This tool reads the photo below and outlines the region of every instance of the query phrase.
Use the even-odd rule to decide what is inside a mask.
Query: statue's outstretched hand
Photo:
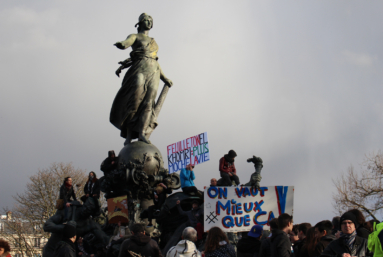
[[[114,44],[117,48],[122,49],[124,49],[124,47],[122,43],[120,42],[118,42]]]

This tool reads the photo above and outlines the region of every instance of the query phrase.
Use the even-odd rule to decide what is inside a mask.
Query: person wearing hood
[[[247,236],[243,237],[238,241],[237,246],[237,256],[240,257],[258,257],[259,255],[261,244],[261,240],[263,233],[263,227],[259,225],[254,225],[248,233]]]
[[[350,212],[346,212],[341,216],[340,221],[340,225],[341,233],[339,238],[331,242],[324,250],[320,256],[327,257],[348,257],[355,256],[357,257],[372,256],[372,253],[368,250],[367,245],[367,239],[360,237],[356,234],[356,228],[358,225],[356,216]]]
[[[331,221],[327,220],[323,220],[315,225],[314,227],[315,231],[315,235],[318,239],[320,241],[316,244],[315,249],[313,255],[316,256],[320,256],[320,255],[327,246],[334,240],[336,240],[336,236],[332,235],[332,230],[333,226]]]
[[[205,246],[205,252],[204,250],[205,257],[236,257],[236,253],[234,247],[230,244],[228,239],[225,233],[218,227],[214,227],[209,230],[206,241]]]
[[[197,240],[197,232],[194,228],[190,227],[186,227],[183,231],[182,235],[182,239],[177,245],[170,248],[166,255],[166,257],[178,257],[180,256],[185,257],[201,257],[201,253],[196,249],[195,243]]]
[[[69,223],[64,225],[62,241],[59,242],[56,248],[54,256],[57,257],[76,257],[76,248],[75,244],[76,238],[76,230],[75,223],[73,222],[67,222]]]
[[[113,150],[109,150],[111,151],[108,151],[108,156],[102,163],[100,169],[106,174],[112,171],[117,169],[118,165],[118,157],[115,156],[115,152]]]
[[[0,239],[0,257],[11,257],[10,252],[11,251],[9,243],[3,239]]]
[[[132,236],[128,239],[123,242],[120,249],[119,257],[136,257],[137,255],[149,257],[162,257],[162,255],[157,242],[150,238],[151,237],[145,234],[144,226],[137,223],[133,225],[131,230]]]
[[[232,181],[233,179],[238,186],[240,183],[239,179],[236,173],[236,169],[234,164],[234,160],[237,155],[235,151],[234,150],[230,150],[226,155],[220,159],[219,166],[220,175],[224,181],[224,186],[230,186],[232,185]]]
[[[278,218],[278,225],[279,229],[273,230],[271,238],[271,256],[274,257],[288,257],[292,256],[292,247],[291,242],[288,235],[292,231],[293,227],[293,217],[286,213],[282,213]]]

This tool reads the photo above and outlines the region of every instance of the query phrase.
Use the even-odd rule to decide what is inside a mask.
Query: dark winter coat
[[[293,248],[294,252],[294,256],[297,257],[299,257],[301,253],[302,248],[306,241],[306,238],[305,238],[302,240],[296,241],[294,244]]]
[[[195,228],[197,225],[197,223],[202,223],[203,225],[203,215],[204,215],[202,207],[195,210],[193,209],[189,211],[183,211],[180,205],[178,204],[177,203],[177,207],[180,215],[183,215],[188,217],[190,225]]]
[[[271,257],[271,239],[269,238],[267,238],[262,241],[261,240],[261,245],[259,253],[259,257]]]
[[[85,196],[87,194],[89,194],[89,196],[93,196],[94,194],[98,195],[95,197],[98,198],[100,197],[100,184],[98,179],[95,179],[95,181],[90,183],[90,185],[89,186],[89,181],[85,184],[84,189]]]
[[[60,188],[60,194],[59,198],[64,200],[65,205],[68,202],[75,200],[77,200],[76,197],[73,187],[72,185],[69,190],[64,183]],[[73,200],[69,200],[72,198],[73,198]]]
[[[356,236],[352,249],[349,248],[345,243],[343,238],[339,238],[331,242],[324,250],[320,256],[323,257],[340,257],[344,253],[348,253],[352,256],[362,257],[365,256],[372,256],[372,253],[370,253],[367,247],[367,240],[358,236]]]
[[[165,189],[164,187],[164,190],[159,194],[158,195],[158,199],[155,199],[155,195],[156,191],[154,190],[153,189],[152,196],[152,197],[155,209],[161,209],[161,207],[164,203],[167,197],[166,194],[170,194],[172,193],[172,189],[170,188]]]
[[[274,257],[290,257],[292,253],[291,250],[291,242],[288,236],[284,231],[275,229],[277,230],[273,230],[273,232],[271,238],[271,256]]]
[[[140,234],[134,235],[129,239],[125,240],[122,244],[120,250],[119,257],[134,257],[127,251],[131,251],[137,254],[139,254],[143,257],[162,257],[162,255],[158,245],[155,241],[148,236],[142,233],[138,233]]]
[[[333,241],[337,239],[334,235],[327,235],[322,237],[321,237],[320,241],[316,244],[313,254],[314,257],[317,257],[321,255],[321,254],[328,245]]]
[[[237,244],[237,256],[240,257],[250,257],[255,256],[253,257],[258,257],[260,250],[261,246],[261,242],[260,240],[253,237],[248,236],[240,239]]]
[[[367,239],[368,239],[368,237],[371,232],[369,230],[362,226],[359,226],[356,230],[357,236]]]
[[[222,172],[227,173],[231,173],[229,172],[236,174],[236,169],[234,163],[235,162],[230,163],[226,161],[225,157],[223,157],[220,159],[219,166],[219,171]]]
[[[205,252],[205,257],[236,257],[236,253],[234,247],[230,244],[226,244],[218,248],[211,252]]]
[[[59,242],[55,250],[55,252],[54,256],[57,257],[76,257],[76,255],[75,244],[71,241],[68,239]]]
[[[110,158],[112,157],[107,157],[102,163],[100,169],[102,171],[105,173],[108,173],[112,171],[117,169],[118,165],[118,157]],[[114,162],[112,165],[113,160]]]

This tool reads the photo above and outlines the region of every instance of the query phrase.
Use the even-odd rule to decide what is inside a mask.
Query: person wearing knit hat
[[[75,222],[71,221],[66,224],[65,224],[63,229],[62,236],[63,236],[62,241],[59,242],[55,251],[55,255],[53,256],[60,257],[76,257],[76,248],[74,242],[75,244],[76,238],[76,226]]]
[[[340,238],[333,241],[327,246],[320,256],[339,256],[344,257],[359,256],[357,257],[367,256],[371,255],[367,247],[367,239],[363,238],[356,235],[357,220],[354,214],[350,212],[345,212],[340,218],[340,230],[341,228]]]
[[[236,185],[239,185],[240,183],[239,179],[236,173],[236,169],[234,164],[234,160],[237,155],[235,151],[231,149],[228,153],[221,158],[219,164],[219,168],[220,174],[224,182],[224,186],[231,186],[232,184],[231,180],[234,180]]]

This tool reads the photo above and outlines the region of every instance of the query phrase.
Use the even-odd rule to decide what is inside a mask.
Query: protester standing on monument
[[[332,226],[333,228],[331,221],[327,220],[322,220],[324,221],[319,222],[314,226],[315,234],[318,240],[318,242],[315,248],[313,255],[316,256],[320,256],[320,255],[323,251],[332,241],[336,239],[336,237],[331,233],[332,231]]]
[[[205,245],[205,249],[204,251],[205,257],[236,257],[236,253],[234,247],[230,244],[228,239],[225,233],[218,227],[214,227],[209,230],[206,241]]]
[[[110,115],[110,122],[119,129],[121,130],[121,136],[126,138],[125,145],[130,143],[132,139],[139,138],[140,141],[150,144],[148,131],[156,128],[157,124],[157,116],[154,110],[156,97],[160,78],[167,86],[172,87],[172,81],[165,76],[157,60],[158,45],[153,38],[149,37],[149,32],[153,25],[153,18],[149,15],[144,13],[139,16],[137,25],[138,27],[138,33],[129,35],[126,40],[113,44],[118,48],[123,50],[132,47],[131,58],[119,63],[122,65],[116,72],[118,76],[122,69],[130,67],[126,73],[123,80],[122,85],[115,98],[112,107]]]
[[[192,203],[192,209],[189,211],[183,211],[180,205],[180,201],[179,200],[175,203],[177,203],[177,208],[180,215],[183,215],[188,217],[188,222],[191,226],[197,230],[198,236],[198,240],[202,239],[203,232],[204,212],[203,208],[200,208],[199,205],[198,201],[194,200]]]
[[[182,240],[178,242],[178,244],[169,249],[169,250],[166,255],[166,257],[201,257],[201,253],[196,248],[195,244],[197,240],[197,232],[194,228],[190,227],[187,227],[183,230],[182,235]]]
[[[224,182],[224,186],[230,186],[232,185],[232,181],[233,179],[238,186],[240,183],[239,179],[236,173],[236,169],[234,164],[234,160],[237,155],[235,151],[234,150],[230,150],[229,152],[220,159],[219,166],[220,175],[222,178]]]
[[[187,168],[182,168],[180,172],[181,185],[182,191],[186,194],[188,194],[193,193],[193,194],[198,196],[202,196],[202,195],[195,186],[193,179],[194,181],[195,179],[195,175],[193,169],[194,169],[194,165],[189,164],[185,167]]]
[[[349,257],[354,256],[361,257],[368,256],[372,255],[367,246],[367,239],[358,236],[356,232],[357,220],[356,216],[352,212],[347,212],[342,215],[340,219],[341,229],[341,234],[339,238],[331,242],[324,250],[320,256],[332,257],[333,256]]]
[[[273,230],[271,238],[271,256],[276,257],[290,257],[292,253],[291,248],[292,250],[292,246],[288,235],[291,231],[293,227],[293,217],[286,213],[282,213],[278,218],[278,225],[279,229]]]
[[[152,197],[154,205],[149,206],[147,210],[148,210],[148,223],[147,227],[153,227],[152,220],[155,212],[159,213],[161,208],[164,203],[166,199],[167,195],[172,193],[172,189],[167,187],[164,183],[159,183],[153,191],[152,193]]]
[[[68,215],[70,206],[72,205],[71,202],[77,200],[76,197],[73,186],[72,185],[72,178],[70,177],[66,177],[63,184],[60,188],[60,193],[59,198],[64,200],[65,211],[64,214],[64,222],[68,220],[69,219]],[[71,199],[72,197],[72,201]]]
[[[54,256],[57,257],[76,257],[76,248],[75,244],[76,238],[76,228],[74,224],[65,224],[64,227],[62,235],[62,241],[59,242],[56,248]]]
[[[115,153],[113,150],[109,150],[111,151],[108,151],[108,157],[103,161],[101,165],[100,170],[104,172],[104,174],[106,174],[112,171],[117,169],[118,165],[118,159],[115,155]]]
[[[88,197],[92,197],[96,199],[99,199],[100,195],[100,184],[95,173],[92,170],[89,174],[88,179],[84,187],[84,190],[85,196],[81,197],[81,199],[85,204],[85,202]]]
[[[259,225],[254,225],[251,229],[247,234],[247,236],[243,237],[238,241],[237,246],[237,257],[259,257],[259,255],[261,244],[261,240],[263,232],[263,227]]]
[[[119,254],[119,257],[137,257],[137,255],[149,257],[162,257],[162,255],[157,242],[152,239],[147,235],[145,234],[144,225],[137,223],[132,226],[131,231],[132,235],[130,239],[124,241],[121,246]]]
[[[8,242],[2,239],[0,239],[0,257],[11,257],[10,252],[11,251],[10,246]]]

